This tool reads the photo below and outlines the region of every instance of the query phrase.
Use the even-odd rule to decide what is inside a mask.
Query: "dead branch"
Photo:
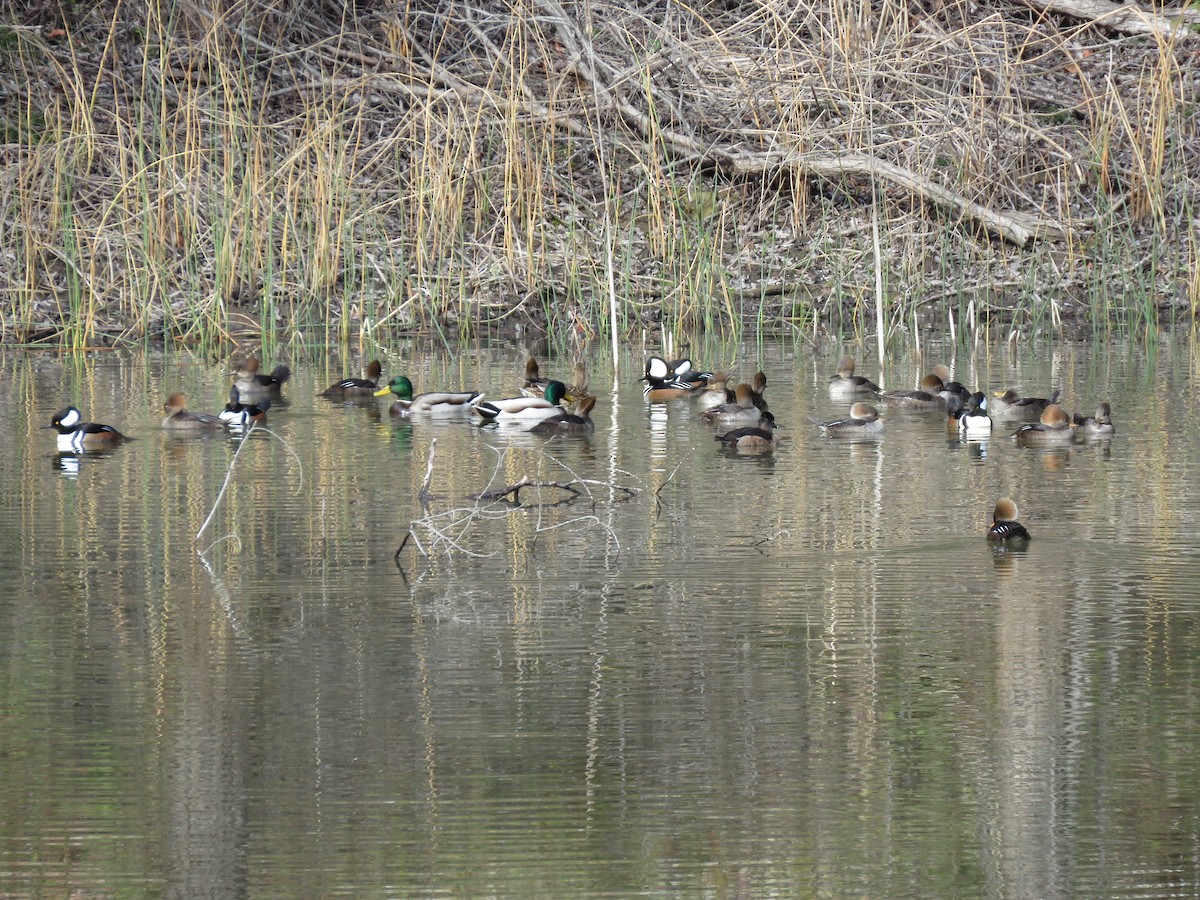
[[[1200,22],[1200,16],[1190,10],[1183,10],[1167,16],[1133,3],[1114,4],[1105,0],[1029,0],[1023,0],[1028,6],[1039,11],[1057,13],[1085,21],[1107,30],[1126,35],[1141,35],[1152,34],[1166,37],[1181,36],[1189,32],[1189,25]]]
[[[470,496],[470,499],[484,501],[498,501],[511,497],[512,502],[520,504],[519,491],[524,487],[555,489],[566,491],[575,496],[581,496],[585,493],[575,486],[603,486],[622,492],[627,500],[637,495],[637,490],[625,486],[588,479],[575,479],[571,481],[535,481],[526,476],[517,482],[498,489],[491,490]]]

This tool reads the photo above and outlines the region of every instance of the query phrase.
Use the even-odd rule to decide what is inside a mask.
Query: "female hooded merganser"
[[[260,361],[255,357],[249,357],[235,375],[235,385],[243,402],[254,401],[267,396],[278,396],[283,384],[290,378],[290,368],[285,365],[279,365],[268,375],[260,374]]]
[[[760,370],[754,374],[751,384],[752,388],[752,402],[760,411],[765,412],[769,409],[763,395],[768,382],[764,372]]]
[[[865,394],[880,394],[880,388],[868,379],[861,376],[855,375],[855,360],[849,356],[844,356],[841,360],[836,374],[831,376],[829,389],[832,397],[848,397]]]
[[[405,376],[399,376],[394,378],[383,388],[375,392],[375,396],[394,394],[398,399],[389,406],[390,415],[408,417],[416,414],[449,415],[468,413],[483,396],[478,392],[426,392],[414,397],[411,381]]]
[[[961,436],[969,438],[983,438],[991,435],[993,422],[987,411],[987,398],[983,392],[976,392],[968,398],[966,405],[951,417],[952,426]]]
[[[266,422],[266,412],[270,405],[269,399],[262,399],[256,404],[246,404],[241,402],[241,395],[236,385],[231,388],[229,401],[218,417],[224,424],[235,430],[248,428],[255,424],[262,424]]]
[[[940,394],[944,389],[944,381],[936,374],[931,373],[923,377],[919,389],[890,391],[880,393],[879,398],[893,407],[917,410],[946,409],[946,399]]]
[[[563,412],[560,405],[564,399],[573,399],[568,396],[566,386],[560,381],[552,381],[547,384],[543,397],[537,398],[523,396],[492,401],[485,401],[472,405],[471,409],[486,422],[534,422],[553,417]]]
[[[773,432],[777,426],[773,416],[770,412],[762,412],[761,417],[757,426],[740,428],[721,435],[714,435],[714,439],[726,446],[740,453],[755,454],[763,454],[771,452],[774,448],[776,441]]]
[[[1054,389],[1049,398],[1021,397],[1013,388],[994,394],[991,408],[994,413],[1001,416],[1020,416],[1036,420],[1051,404],[1057,404],[1062,390]]]
[[[371,396],[376,392],[382,372],[382,366],[379,360],[372,360],[365,369],[365,378],[358,378],[348,377],[330,386],[321,393],[323,397],[334,399]]]
[[[834,421],[817,423],[824,433],[830,436],[853,436],[878,434],[882,432],[884,425],[876,408],[864,402],[857,402],[852,405],[849,418]]]
[[[542,420],[529,429],[532,433],[541,434],[591,434],[594,430],[594,423],[590,417],[590,413],[596,401],[595,396],[586,395],[577,399],[576,404],[576,414],[564,412]]]
[[[1000,498],[994,507],[993,520],[986,534],[988,541],[1010,544],[1020,544],[1029,542],[1031,536],[1024,526],[1016,520],[1018,513],[1016,504],[1010,498]]]
[[[702,411],[699,415],[705,422],[732,426],[754,426],[758,424],[763,411],[753,403],[754,393],[751,384],[743,383],[738,385],[735,393],[736,401]]]
[[[1115,433],[1115,427],[1112,422],[1109,402],[1100,402],[1094,416],[1083,417],[1076,413],[1073,424],[1077,435],[1084,439],[1107,438],[1112,437]]]
[[[78,409],[70,405],[56,413],[49,424],[42,428],[53,428],[57,430],[57,449],[64,453],[80,452],[87,449],[100,449],[114,446],[128,438],[110,425],[96,423],[84,422]]]
[[[162,423],[164,429],[199,431],[223,428],[224,423],[218,416],[188,411],[186,407],[186,399],[184,394],[178,392],[171,395],[164,405],[164,409],[167,414]]]
[[[715,372],[707,381],[705,386],[696,395],[698,404],[701,411],[710,409],[735,401],[735,396],[727,388],[729,376],[726,372]]]
[[[1044,446],[1056,446],[1071,443],[1074,436],[1070,418],[1062,408],[1056,404],[1049,404],[1043,412],[1038,423],[1025,424],[1012,435],[1019,446],[1035,447]]]

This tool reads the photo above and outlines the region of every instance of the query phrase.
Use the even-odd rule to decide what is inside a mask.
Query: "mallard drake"
[[[589,434],[593,432],[595,427],[590,415],[597,399],[591,395],[586,395],[576,399],[576,410],[575,414],[564,412],[542,420],[529,429],[532,433],[548,435],[557,434]]]
[[[1077,412],[1073,418],[1073,426],[1077,435],[1085,439],[1100,439],[1112,437],[1115,433],[1115,427],[1112,422],[1109,402],[1100,402],[1094,416],[1082,417]]]
[[[163,419],[162,425],[163,429],[199,431],[220,429],[224,427],[224,423],[219,416],[193,412],[186,410],[186,399],[184,394],[178,392],[171,395],[163,406],[167,416]]]
[[[726,446],[740,453],[753,454],[764,454],[772,451],[776,443],[774,432],[777,426],[771,412],[762,412],[757,426],[740,428],[721,435],[714,435],[714,439]]]
[[[880,414],[876,408],[867,403],[859,401],[854,403],[851,407],[849,417],[845,419],[817,423],[824,433],[829,436],[844,436],[848,437],[880,434],[883,430],[884,424],[880,418]]]
[[[570,399],[565,385],[558,381],[550,381],[542,397],[536,398],[524,396],[481,402],[472,406],[473,411],[479,415],[485,422],[534,422],[553,417],[563,412],[560,405],[564,399]]]
[[[830,383],[829,388],[831,396],[837,398],[868,394],[878,395],[880,388],[868,379],[855,374],[855,360],[849,356],[844,356],[841,360],[836,374],[830,377]]]
[[[1026,424],[1021,427],[1012,435],[1018,446],[1034,447],[1049,446],[1057,446],[1072,443],[1074,436],[1070,418],[1062,408],[1056,404],[1049,404],[1042,413],[1039,422]]]
[[[743,383],[736,388],[734,402],[704,410],[699,414],[701,419],[709,423],[720,424],[728,426],[756,426],[763,412],[754,403],[754,393],[751,384]]]
[[[370,396],[374,394],[378,388],[378,383],[382,373],[382,365],[378,359],[371,361],[366,368],[364,378],[358,378],[348,377],[330,386],[322,392],[321,396],[333,399]]]
[[[986,533],[986,540],[1010,545],[1029,543],[1030,535],[1026,528],[1016,520],[1018,513],[1016,504],[1010,498],[1002,498],[997,501],[994,509],[992,522]]]
[[[426,392],[413,397],[413,387],[411,381],[405,376],[398,376],[391,379],[386,387],[374,392],[374,396],[396,395],[397,399],[389,406],[389,414],[397,416],[407,417],[418,414],[425,414],[437,416],[464,414],[470,412],[482,398],[481,394],[475,391],[463,392]]]
[[[128,438],[112,426],[98,423],[83,422],[80,411],[73,406],[69,406],[56,413],[49,424],[41,427],[57,429],[57,450],[63,453],[75,453],[88,449],[100,449],[115,446]]]

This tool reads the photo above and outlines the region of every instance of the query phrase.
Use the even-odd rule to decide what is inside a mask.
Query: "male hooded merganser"
[[[426,392],[414,397],[411,381],[405,376],[398,376],[390,380],[387,386],[375,392],[375,396],[395,395],[398,399],[389,406],[390,415],[408,417],[416,414],[449,415],[468,413],[483,396],[477,391],[463,392]]]
[[[777,426],[771,412],[762,412],[757,426],[740,428],[721,435],[714,435],[714,439],[726,446],[740,453],[755,454],[763,454],[771,452],[774,448],[776,439],[773,433]]]
[[[218,417],[223,423],[233,429],[238,430],[248,428],[255,424],[262,424],[266,422],[266,412],[270,405],[270,400],[265,398],[254,404],[242,403],[239,388],[235,384],[231,389],[228,403]]]
[[[218,429],[223,427],[224,423],[218,416],[188,411],[186,407],[186,399],[184,394],[178,392],[171,395],[165,403],[164,408],[166,415],[161,425],[164,429],[197,431]]]
[[[831,376],[829,389],[832,397],[849,397],[857,395],[880,393],[880,389],[877,385],[866,378],[855,374],[855,360],[849,356],[844,356],[841,360],[836,374]]]
[[[735,401],[702,411],[699,415],[705,422],[732,426],[756,426],[763,412],[754,403],[754,391],[750,384],[740,383],[735,392]]]
[[[560,405],[564,399],[570,399],[565,385],[558,381],[552,381],[547,384],[543,397],[537,398],[523,396],[482,402],[472,405],[471,409],[486,422],[534,422],[553,417],[563,412]]]
[[[1045,408],[1038,423],[1024,424],[1012,435],[1019,446],[1035,447],[1044,446],[1056,446],[1071,443],[1074,436],[1070,418],[1062,408],[1056,404],[1050,404]]]
[[[915,390],[901,390],[882,392],[878,397],[892,407],[917,410],[945,409],[947,400],[940,394],[944,389],[944,382],[937,374],[931,373],[923,377],[919,389]]]
[[[1029,542],[1031,536],[1024,526],[1016,520],[1018,513],[1016,504],[1010,498],[1000,498],[994,507],[993,520],[987,531],[986,536],[988,541],[1010,544],[1021,544]]]
[[[1112,422],[1109,402],[1101,402],[1098,406],[1094,416],[1083,417],[1076,413],[1074,417],[1073,426],[1078,436],[1085,439],[1106,438],[1112,437],[1115,433],[1115,428]]]
[[[576,400],[576,414],[564,412],[542,420],[529,429],[531,433],[542,434],[591,434],[594,430],[594,423],[590,417],[590,413],[597,399],[592,395],[586,395]]]
[[[382,373],[382,366],[379,360],[372,360],[365,369],[365,378],[348,377],[330,386],[322,392],[320,396],[333,399],[372,396],[378,388],[378,383]]]
[[[976,392],[968,398],[965,406],[951,415],[950,420],[951,427],[963,437],[972,438],[983,438],[991,435],[993,422],[987,411],[987,396],[982,392]]]
[[[880,414],[876,408],[865,402],[857,402],[852,405],[849,418],[833,421],[817,423],[824,433],[830,436],[854,436],[878,434],[882,432],[884,425],[880,418]]]
[[[259,370],[261,365],[257,357],[249,357],[235,374],[235,386],[239,392],[240,399],[244,402],[248,401],[252,402],[267,396],[278,396],[283,385],[290,377],[290,368],[285,365],[279,365],[268,375],[261,374]]]
[[[668,363],[660,357],[652,357],[647,360],[645,373],[642,379],[647,382],[644,394],[648,400],[655,402],[695,396],[705,387],[712,373],[704,373],[695,371],[690,360],[685,358]]]
[[[114,446],[128,438],[110,425],[82,421],[82,416],[77,408],[70,406],[57,412],[48,425],[42,428],[53,428],[57,430],[57,449],[63,453],[79,452],[88,449],[101,449]]]
[[[1013,388],[994,394],[991,408],[994,413],[1001,416],[1018,416],[1035,419],[1041,416],[1048,406],[1058,403],[1061,393],[1061,389],[1055,389],[1048,398],[1022,397]]]

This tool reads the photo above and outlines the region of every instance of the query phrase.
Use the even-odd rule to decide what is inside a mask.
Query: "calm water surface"
[[[218,411],[228,389],[227,368],[187,355],[1,356],[0,412],[11,433],[0,476],[0,897],[1158,897],[1200,895],[1200,396],[1200,356],[1181,338],[1146,347],[1124,342],[935,349],[925,362],[898,352],[882,370],[858,347],[862,373],[908,388],[933,361],[948,361],[964,383],[1041,393],[1060,385],[1071,410],[1111,400],[1119,431],[1114,441],[1050,451],[1019,449],[999,435],[985,446],[948,441],[939,416],[891,413],[883,439],[861,444],[825,439],[808,420],[845,415],[825,387],[842,349],[765,345],[694,353],[700,364],[764,370],[784,443],[765,460],[723,454],[687,402],[647,407],[636,384],[643,353],[634,348],[616,376],[602,353],[589,355],[598,429],[591,439],[551,441],[455,423],[390,423],[383,400],[333,404],[314,395],[362,359],[301,360],[266,433],[251,435],[206,535],[195,540],[231,467],[236,439],[178,439],[159,430],[164,396],[182,388],[196,410]],[[520,382],[525,348],[502,346],[453,353],[394,347],[384,370],[411,375],[419,390],[468,386],[505,396]],[[43,425],[67,401],[139,438],[111,453],[61,459]],[[525,509],[475,504],[467,495],[522,479],[594,479],[593,496],[560,505],[562,491],[522,492]],[[980,538],[999,495],[1014,496],[1035,539],[1026,553],[996,553]],[[424,509],[417,497],[431,456],[433,500]],[[392,557],[412,523],[428,559],[413,543]],[[568,376],[572,360],[549,360],[543,368]],[[638,491],[624,500],[607,483]]]

